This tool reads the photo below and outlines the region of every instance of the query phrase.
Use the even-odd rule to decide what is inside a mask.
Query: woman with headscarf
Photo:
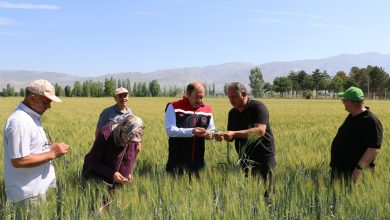
[[[143,121],[138,116],[127,114],[120,118],[116,121],[110,122],[102,128],[94,143],[92,148],[89,153],[85,156],[82,174],[83,178],[87,179],[93,179],[102,180],[106,183],[112,186],[125,184],[131,181],[133,177],[132,175],[132,171],[136,157],[141,148],[141,140],[143,135],[144,125]]]

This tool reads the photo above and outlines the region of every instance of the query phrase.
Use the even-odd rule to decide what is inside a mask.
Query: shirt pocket
[[[31,142],[30,143],[30,152],[33,153],[41,153],[44,147],[45,143],[45,141],[40,133],[36,129],[32,129],[30,134],[30,138]]]

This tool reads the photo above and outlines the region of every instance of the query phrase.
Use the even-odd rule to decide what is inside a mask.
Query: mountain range
[[[369,65],[382,67],[386,71],[390,71],[390,55],[381,54],[374,52],[369,53],[354,54],[343,54],[321,59],[311,59],[283,62],[270,62],[258,65],[250,63],[240,62],[232,62],[216,65],[212,65],[201,67],[194,67],[171,69],[159,70],[151,72],[128,72],[109,74],[93,77],[82,77],[64,73],[38,71],[18,70],[0,70],[0,88],[4,88],[7,84],[11,84],[17,90],[25,86],[32,81],[38,79],[46,79],[53,83],[57,83],[63,87],[67,85],[73,86],[75,81],[83,81],[87,80],[102,81],[106,78],[113,77],[117,79],[122,79],[129,78],[132,83],[137,82],[148,82],[154,79],[158,80],[162,87],[175,86],[183,87],[191,81],[198,80],[208,84],[216,83],[215,84],[217,90],[222,90],[224,84],[233,81],[239,81],[247,85],[250,82],[248,77],[251,69],[257,67],[261,69],[265,81],[272,83],[273,79],[278,76],[285,76],[291,71],[303,70],[310,74],[316,69],[320,69],[320,71],[326,71],[332,76],[338,71],[342,70],[348,73],[352,66],[362,68]]]

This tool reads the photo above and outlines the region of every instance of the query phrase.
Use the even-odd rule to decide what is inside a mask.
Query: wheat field
[[[206,168],[201,172],[200,179],[193,179],[190,183],[188,176],[173,178],[166,175],[165,168],[168,152],[168,140],[164,127],[164,107],[173,98],[136,98],[130,97],[129,107],[144,120],[146,128],[142,143],[143,149],[137,160],[133,182],[116,191],[110,207],[104,211],[100,212],[101,201],[106,192],[106,186],[93,183],[83,183],[80,178],[84,155],[88,152],[94,142],[94,133],[99,113],[106,107],[114,104],[113,98],[63,98],[64,103],[53,103],[52,108],[43,115],[43,123],[54,141],[67,143],[70,147],[68,154],[54,161],[57,178],[57,190],[49,191],[47,198],[48,202],[39,208],[40,219],[390,219],[390,153],[389,148],[390,140],[388,131],[390,127],[390,101],[367,100],[366,104],[381,119],[384,129],[384,137],[381,151],[376,159],[377,167],[375,174],[365,171],[362,179],[351,187],[338,183],[330,186],[329,164],[331,143],[337,131],[347,114],[339,100],[288,100],[268,99],[262,100],[269,108],[271,124],[276,141],[277,165],[274,171],[275,186],[270,202],[263,200],[264,184],[251,177],[245,178],[242,172],[235,167],[238,157],[232,145],[229,152],[226,142],[207,141],[205,154]],[[227,98],[205,98],[205,102],[212,106],[217,129],[225,130],[227,125],[227,114],[231,107]],[[3,143],[1,138],[0,189],[0,219],[12,219],[13,207],[6,199],[3,178]],[[0,128],[1,134],[7,117],[22,99],[18,98],[0,98]]]

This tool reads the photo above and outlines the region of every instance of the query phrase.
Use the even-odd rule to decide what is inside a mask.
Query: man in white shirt
[[[18,219],[32,216],[24,216],[27,210],[38,204],[46,199],[45,195],[49,187],[56,187],[56,179],[52,160],[53,160],[67,153],[69,146],[64,143],[52,143],[49,141],[45,131],[42,126],[41,118],[44,112],[51,107],[51,101],[62,102],[55,94],[55,88],[46,80],[36,80],[26,87],[26,94],[24,99],[12,113],[9,117],[4,128],[3,136],[4,150],[4,176],[7,198],[15,204],[17,217]]]

